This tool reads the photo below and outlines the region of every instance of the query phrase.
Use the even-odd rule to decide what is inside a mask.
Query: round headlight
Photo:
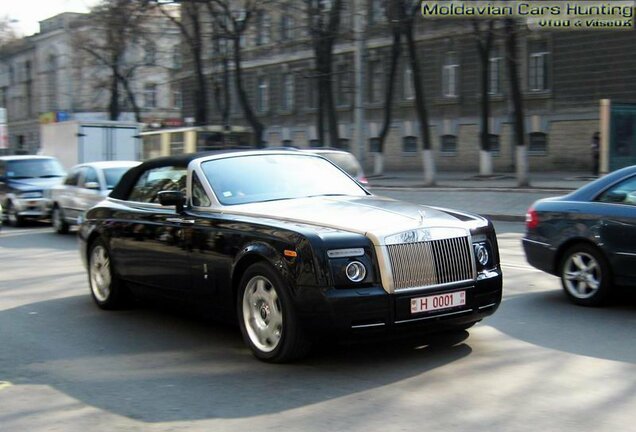
[[[346,267],[345,272],[348,279],[353,282],[361,282],[366,276],[366,270],[365,265],[358,261],[351,261]]]
[[[475,255],[477,262],[483,266],[487,264],[489,260],[489,256],[487,247],[482,243],[479,243],[474,245],[474,249]]]

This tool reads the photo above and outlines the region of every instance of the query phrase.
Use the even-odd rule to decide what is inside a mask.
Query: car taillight
[[[537,213],[536,210],[531,207],[532,208],[529,208],[526,214],[526,225],[527,229],[533,229],[537,227],[539,223],[539,218]]]

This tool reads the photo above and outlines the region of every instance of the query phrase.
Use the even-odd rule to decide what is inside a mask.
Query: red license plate
[[[415,298],[411,299],[411,313],[414,314],[419,313],[453,308],[458,306],[462,306],[466,304],[466,291],[459,291],[457,292],[447,293]]]

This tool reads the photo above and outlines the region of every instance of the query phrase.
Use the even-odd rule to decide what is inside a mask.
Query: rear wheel
[[[55,205],[53,208],[51,218],[53,227],[56,232],[60,234],[64,234],[68,233],[69,229],[69,224],[66,222],[63,211],[59,206]]]
[[[102,240],[100,238],[91,244],[89,252],[88,269],[89,282],[92,296],[96,304],[101,308],[107,310],[117,309],[126,305],[130,299],[129,292],[121,281],[116,275],[108,249]]]
[[[300,358],[308,352],[310,344],[306,338],[297,318],[290,296],[288,287],[278,272],[267,264],[262,262],[251,265],[242,276],[238,294],[237,309],[241,331],[245,341],[256,357],[263,361],[279,363],[291,361]]]
[[[569,248],[565,253],[560,268],[560,275],[563,289],[570,301],[578,305],[591,306],[599,306],[606,302],[611,292],[611,279],[609,266],[605,258],[597,248],[587,244],[578,244]]]

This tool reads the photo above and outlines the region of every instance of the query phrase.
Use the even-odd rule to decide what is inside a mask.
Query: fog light
[[[348,279],[353,282],[361,282],[366,276],[366,270],[365,265],[358,261],[353,261],[346,266],[345,272]]]
[[[475,256],[477,261],[480,265],[484,266],[487,264],[489,260],[489,256],[487,248],[483,243],[476,243],[478,244],[474,244],[474,248]]]

